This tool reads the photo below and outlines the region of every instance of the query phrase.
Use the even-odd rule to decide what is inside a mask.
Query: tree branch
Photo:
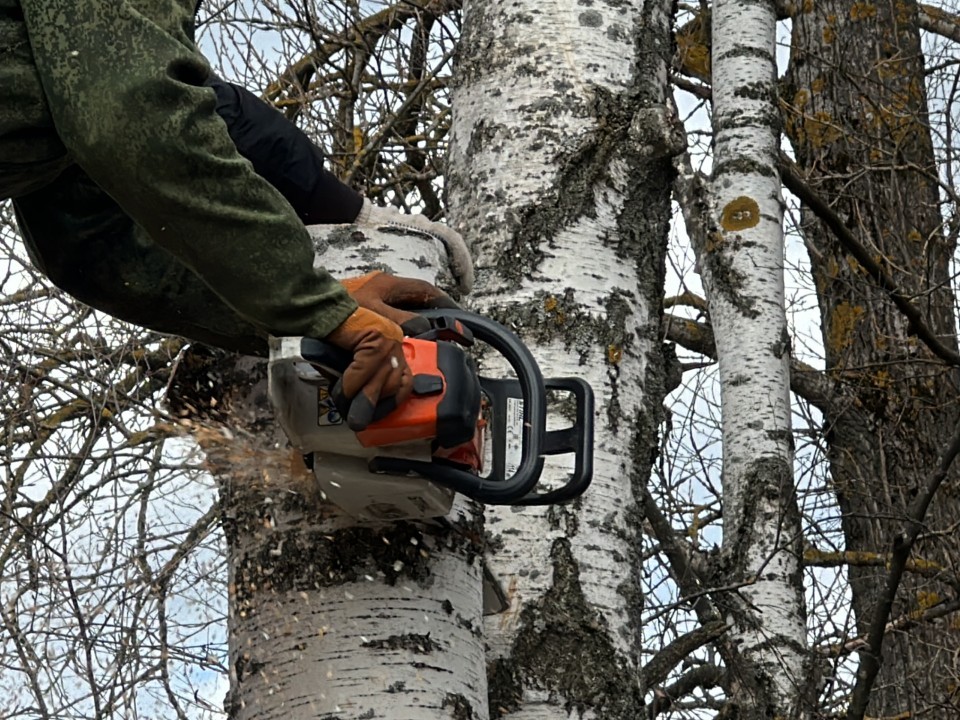
[[[371,38],[379,38],[398,28],[418,13],[424,11],[437,15],[441,15],[460,6],[462,0],[405,0],[371,15],[359,22],[346,37],[338,37],[317,47],[315,51],[303,57],[285,69],[278,78],[265,89],[262,97],[267,101],[275,101],[285,92],[292,87],[306,87],[312,74],[333,55],[349,45],[370,44]]]
[[[724,669],[714,665],[701,665],[682,676],[671,685],[661,689],[656,689],[649,713],[649,718],[655,718],[671,709],[673,705],[678,699],[687,695],[697,688],[713,688],[720,684],[724,675]]]
[[[944,602],[931,607],[919,613],[915,611],[908,612],[887,623],[884,630],[886,634],[899,630],[908,630],[920,624],[944,617],[960,610],[960,599],[955,599],[948,602]],[[868,645],[868,636],[861,636],[845,642],[822,646],[814,649],[816,653],[823,656],[837,658],[859,650]]]
[[[680,591],[681,599],[685,597],[697,598],[692,605],[702,625],[706,626],[722,620],[706,595],[701,578],[688,557],[687,550],[681,545],[676,533],[667,518],[665,517],[649,492],[644,492],[642,499],[644,515],[667,558]]]
[[[718,620],[706,624],[677,638],[657,653],[643,668],[643,676],[644,684],[648,687],[662,683],[676,666],[692,653],[724,634],[730,626],[724,620]]]
[[[870,275],[881,289],[885,291],[893,303],[909,321],[909,332],[917,336],[933,354],[952,366],[960,366],[960,354],[944,345],[926,324],[921,313],[900,289],[895,282],[847,227],[837,214],[802,178],[795,163],[781,152],[779,164],[783,184],[814,212],[817,216],[831,231],[842,245]]]
[[[882,646],[895,597],[913,546],[923,527],[922,523],[933,497],[945,479],[952,464],[960,451],[960,425],[944,451],[938,468],[928,479],[926,486],[913,502],[908,511],[906,525],[894,540],[886,586],[880,599],[868,633],[868,648],[861,652],[861,661],[847,714],[847,720],[863,720],[872,687],[880,670]]]
[[[839,399],[833,385],[824,373],[802,362],[791,359],[790,368],[790,385],[792,391],[822,411],[828,413],[836,409]],[[669,314],[664,317],[665,339],[674,342],[688,350],[716,359],[716,352],[712,328],[706,324]]]
[[[960,43],[960,16],[927,4],[920,4],[918,12],[919,25],[922,30],[936,34]]]
[[[841,567],[845,566],[868,567],[886,567],[891,561],[891,556],[888,554],[858,551],[834,552],[823,551],[816,548],[807,548],[803,554],[804,565],[810,567]],[[937,563],[921,559],[912,559],[907,562],[904,570],[925,577],[943,579],[956,590],[960,591],[960,579],[950,576],[950,571],[945,567]]]

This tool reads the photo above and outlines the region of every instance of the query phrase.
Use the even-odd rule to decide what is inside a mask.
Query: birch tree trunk
[[[230,583],[228,623],[231,679],[227,708],[231,720],[388,718],[392,720],[487,719],[487,690],[482,640],[481,563],[482,514],[474,502],[458,500],[450,516],[436,523],[403,522],[384,525],[361,524],[321,500],[314,478],[278,429],[267,400],[265,362],[246,360],[197,368],[197,388],[225,386],[229,391],[211,408],[227,426],[224,430],[199,432],[212,471],[221,483]],[[357,233],[352,226],[315,228],[319,262],[339,276],[352,276],[383,267],[399,274],[436,281],[442,255],[432,239],[407,233]],[[202,397],[191,403],[201,407]]]
[[[804,683],[805,613],[800,565],[801,527],[793,481],[789,386],[789,340],[784,309],[782,210],[777,162],[779,127],[775,75],[775,3],[746,0],[716,0],[713,12],[713,43],[714,161],[712,196],[714,232],[699,253],[717,347],[721,388],[723,456],[723,538],[720,583],[743,586],[729,595],[724,612],[731,627],[729,640],[740,656],[734,667],[728,667],[730,702],[739,708],[739,718],[795,717],[800,711],[799,689]]]
[[[497,550],[492,563],[509,592],[510,610],[485,624],[490,666],[490,716],[529,720],[575,717],[615,719],[639,718],[645,690],[640,682],[640,501],[656,451],[664,383],[664,365],[660,343],[660,318],[672,172],[669,155],[679,150],[666,107],[666,59],[670,56],[668,1],[626,3],[606,0],[585,4],[571,0],[469,0],[464,3],[463,34],[453,96],[453,115],[447,184],[452,220],[472,243],[479,271],[473,300],[477,309],[517,329],[533,348],[546,376],[579,375],[593,384],[598,400],[594,485],[579,502],[549,509],[487,509],[487,528]],[[561,478],[566,469],[551,465],[543,477]]]

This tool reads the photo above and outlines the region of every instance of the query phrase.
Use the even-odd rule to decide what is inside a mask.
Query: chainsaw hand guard
[[[487,478],[447,465],[400,458],[374,457],[369,464],[372,471],[393,474],[413,473],[487,504],[502,505],[531,505],[552,504],[576,498],[586,490],[592,480],[592,461],[594,396],[589,384],[579,379],[571,378],[545,380],[532,354],[517,336],[499,323],[476,314],[458,310],[428,310],[421,313],[426,317],[445,326],[455,321],[469,329],[475,338],[488,344],[509,362],[517,376],[516,380],[479,379],[481,386],[491,401],[494,444],[492,472]],[[547,389],[570,391],[576,400],[576,424],[570,428],[547,433],[546,429],[547,409],[546,393]],[[543,455],[571,453],[575,453],[575,470],[561,488],[543,493],[535,492],[544,464]]]

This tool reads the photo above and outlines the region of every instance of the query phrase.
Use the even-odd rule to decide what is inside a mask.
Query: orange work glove
[[[355,431],[364,430],[375,418],[375,414],[385,414],[404,402],[412,392],[412,373],[404,357],[402,346],[403,333],[396,323],[366,308],[360,307],[325,338],[329,343],[352,352],[352,360],[335,387],[332,393],[339,406],[343,401],[349,406],[346,416],[348,426]]]
[[[401,326],[406,335],[414,336],[426,332],[430,329],[430,322],[408,310],[430,308],[451,308],[456,310],[459,306],[445,293],[427,281],[389,275],[379,270],[361,276],[340,281],[360,307],[371,310]]]

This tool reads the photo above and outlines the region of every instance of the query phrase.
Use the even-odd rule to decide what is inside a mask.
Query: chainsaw
[[[580,378],[544,378],[531,352],[513,332],[493,320],[465,311],[444,309],[421,312],[431,323],[429,332],[403,339],[403,353],[413,375],[412,396],[397,408],[391,404],[378,407],[372,424],[354,433],[347,425],[338,380],[351,361],[350,353],[321,340],[303,337],[271,338],[269,362],[269,395],[282,429],[307,462],[327,499],[357,519],[377,521],[430,518],[448,515],[456,492],[489,505],[539,505],[560,503],[581,496],[592,480],[594,396],[590,385]],[[513,378],[490,378],[479,375],[472,352],[478,341],[504,357],[514,372]],[[540,480],[546,456],[573,454],[573,470],[559,487],[540,488]],[[547,431],[548,393],[568,393],[572,398],[572,425]]]

